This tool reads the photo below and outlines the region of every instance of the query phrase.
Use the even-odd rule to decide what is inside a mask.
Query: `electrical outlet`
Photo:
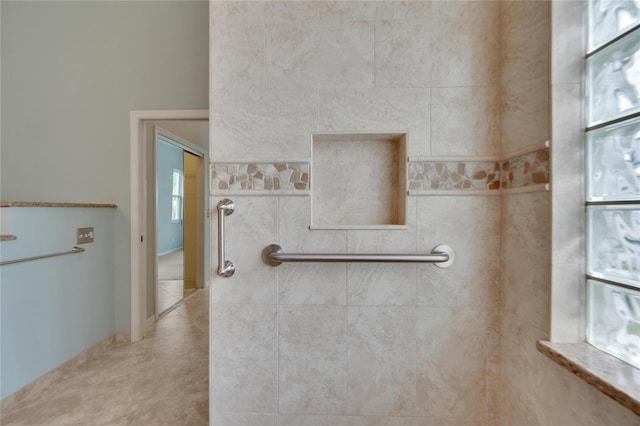
[[[94,228],[92,227],[88,227],[84,228],[77,228],[77,244],[81,244],[92,243],[94,240]]]

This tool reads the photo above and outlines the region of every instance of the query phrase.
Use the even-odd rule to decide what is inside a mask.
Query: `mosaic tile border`
[[[283,190],[308,191],[310,182],[309,171],[311,165],[307,162],[289,162],[261,163],[256,162],[252,163],[211,163],[211,188],[212,192],[235,191],[239,190],[248,191],[278,191]]]
[[[550,154],[549,149],[544,149],[519,156],[517,156],[502,162],[501,181],[501,188],[506,189],[517,188],[534,185],[545,184],[549,183],[550,179]]]
[[[482,192],[533,187],[549,183],[550,175],[549,148],[544,148],[536,151],[515,156],[504,160],[460,161],[424,160],[407,162],[407,188],[411,196],[442,191],[465,192]],[[224,193],[236,191],[273,192],[285,192],[305,194],[310,190],[310,162],[294,161],[292,162],[255,162],[241,163],[229,162],[211,163],[211,192],[216,193]]]
[[[408,170],[408,190],[415,190],[489,190],[500,189],[501,179],[500,163],[488,161],[481,162],[425,161],[409,162],[407,166]]]
[[[408,191],[489,191],[521,188],[549,183],[550,175],[549,149],[545,148],[540,150],[499,161],[413,161],[408,163]]]

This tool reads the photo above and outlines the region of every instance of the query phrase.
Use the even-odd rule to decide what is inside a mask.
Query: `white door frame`
[[[146,319],[146,266],[147,260],[145,230],[146,220],[144,216],[146,201],[145,197],[146,171],[146,150],[144,144],[144,122],[151,120],[208,120],[209,116],[208,110],[139,110],[130,112],[130,219],[131,277],[131,318],[130,337],[132,342],[140,341],[144,336]]]

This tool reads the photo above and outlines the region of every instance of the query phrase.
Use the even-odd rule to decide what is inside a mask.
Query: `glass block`
[[[589,2],[589,46],[591,50],[611,40],[620,34],[632,28],[640,23],[640,0],[627,0],[623,1],[605,0],[595,0]]]
[[[635,366],[640,368],[640,292],[605,284],[594,280],[588,280],[588,298],[589,302],[587,308],[587,341],[596,347]]]
[[[639,91],[640,87],[640,30],[639,30],[592,56],[587,61],[589,96],[588,104],[589,108],[589,126],[640,111]]]
[[[640,288],[640,204],[634,205],[600,206],[589,206],[587,210],[588,233],[587,252],[587,271],[592,276],[618,282]]]
[[[592,131],[587,136],[587,171],[588,175],[587,184],[588,188],[587,197],[588,201],[640,201],[640,117],[632,121]]]

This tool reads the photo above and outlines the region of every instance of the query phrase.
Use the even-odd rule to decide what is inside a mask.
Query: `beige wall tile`
[[[277,302],[277,270],[262,263],[261,252],[264,247],[277,241],[277,197],[246,197],[234,196],[235,212],[225,218],[225,238],[226,258],[234,263],[236,267],[236,272],[231,278],[218,277],[215,271],[217,267],[217,226],[211,226],[212,232],[212,269],[211,296],[213,304],[244,303],[271,304]],[[220,199],[216,198],[211,200],[212,204],[212,220],[217,222],[217,213],[215,207]]]
[[[431,6],[431,2],[423,1],[401,0],[402,1],[388,2],[371,2],[376,6],[377,20],[391,20],[404,21],[408,23],[419,21],[424,21],[430,17]]]
[[[501,108],[501,119],[502,125],[501,138],[503,156],[511,153],[533,145],[542,146],[545,141],[550,139],[550,104],[548,83],[532,83],[519,81],[516,85],[502,85],[501,90],[502,103]]]
[[[279,415],[279,426],[346,426],[346,416],[334,416],[312,415],[304,415],[299,414],[295,415]]]
[[[210,32],[211,45],[210,52],[210,58],[211,88],[218,89],[233,87],[242,88],[263,88],[265,79],[264,68],[264,3],[258,2],[210,2],[211,23]]]
[[[496,306],[498,298],[500,231],[500,199],[496,197],[473,197],[440,196],[418,198],[418,217],[423,219],[418,224],[418,251],[429,252],[436,246],[442,244],[450,245],[455,252],[455,262],[449,268],[439,268],[431,264],[418,264],[417,301],[418,305],[435,306]]]
[[[389,131],[393,132],[408,131],[407,144],[407,155],[429,155],[430,107],[430,96],[429,89],[413,89],[339,90],[320,90],[319,113],[319,130],[330,132],[361,132],[372,133]]]
[[[413,417],[404,417],[370,416],[349,416],[347,419],[347,425],[350,426],[416,426],[417,419]]]
[[[416,407],[416,375],[415,330],[416,312],[415,307],[348,307],[348,367],[347,392],[348,414],[357,415],[413,415]]]
[[[280,197],[278,206],[279,210],[278,216],[279,238],[280,243],[286,251],[295,252],[345,252],[347,244],[347,231],[335,230],[309,230],[311,214],[310,208],[310,197]]]
[[[347,233],[347,253],[414,253],[416,249],[416,197],[407,197],[407,211],[406,216],[407,224],[407,229],[395,230],[349,230]]]
[[[405,160],[400,157],[402,150],[399,142],[390,140],[355,140],[345,137],[345,141],[314,141],[313,146],[312,184],[313,210],[313,225],[358,225],[403,224],[403,218],[399,216],[401,187],[399,174],[401,169],[399,162]]]
[[[419,11],[423,14],[415,16],[410,20],[386,20],[376,22],[375,35],[375,87],[430,87],[431,81],[432,55],[432,34],[430,24],[430,2],[421,2],[426,5]]]
[[[349,416],[347,419],[347,426],[480,426],[485,424],[480,420],[468,419],[456,417],[447,417],[443,418],[431,417],[391,417],[369,416]]]
[[[282,20],[273,22],[268,19],[266,23],[266,86],[270,88],[322,88],[326,87],[343,88],[365,88],[374,86],[374,22],[369,21],[331,20],[311,20],[305,15],[306,19]],[[316,11],[310,10],[311,16],[316,17]]]
[[[277,333],[277,306],[246,305],[226,306],[217,305],[212,308],[211,315],[211,377],[215,378],[210,385],[211,392],[210,399],[213,412],[232,412],[277,413],[278,407],[278,356]]]
[[[417,313],[417,363],[418,367],[417,394],[418,401],[417,410],[419,415],[438,417],[456,417],[481,419],[485,417],[486,403],[486,365],[489,352],[488,341],[490,326],[488,311],[465,308],[427,308],[419,307]]]
[[[467,1],[456,2],[452,1],[437,1],[432,3],[433,58],[432,67],[432,83],[434,87],[479,86],[493,86],[498,83],[499,69],[499,2]]]
[[[512,313],[542,330],[549,330],[550,322],[550,270],[551,256],[549,251],[550,243],[550,196],[546,191],[537,193],[511,194],[504,197],[502,215],[503,220],[502,241],[503,260],[502,271],[503,280],[502,307],[506,312]]]
[[[211,417],[212,421],[212,425],[217,426],[278,426],[278,416],[275,414],[259,414],[237,413],[222,413],[214,412]]]
[[[221,89],[212,91],[210,114],[211,144],[212,159],[228,158],[245,158],[253,160],[261,159],[280,160],[294,158],[307,158],[310,154],[310,132],[317,130],[317,91],[279,89],[275,90],[259,90],[245,89]]]
[[[341,21],[366,20],[370,21],[375,19],[378,5],[374,2],[368,1],[347,1],[333,0],[331,1],[321,1],[319,9],[319,19],[322,21]]]
[[[544,356],[535,349],[536,340],[548,338],[548,334],[526,322],[517,316],[504,311],[501,315],[501,362],[503,382],[508,392],[502,392],[503,397],[512,392],[522,392],[532,398],[536,389],[540,389],[541,377],[536,368]],[[534,419],[543,413],[538,413],[532,419],[532,423],[539,424]],[[503,405],[502,415],[508,414],[503,410],[508,408]],[[508,420],[507,416],[503,421]]]
[[[278,267],[279,273],[278,300],[279,304],[311,304],[346,305],[347,264],[286,263]]]
[[[264,2],[266,22],[270,22],[277,23],[295,21],[306,21],[310,23],[317,21],[318,17],[320,2],[316,1],[293,2],[289,1],[271,1],[267,2]]]
[[[525,82],[529,83],[536,81],[548,84],[550,69],[550,46],[551,42],[550,25],[550,1],[510,1],[508,2],[500,2],[500,23],[501,35],[500,39],[501,57],[501,68],[500,72],[502,84],[515,85]]]
[[[501,68],[501,85],[502,153],[507,154],[534,145],[540,145],[550,138],[550,102],[549,95],[550,73],[550,23],[549,2],[524,1],[520,2],[499,2],[501,15],[500,22],[502,31],[500,40],[502,49],[500,64]]]
[[[500,143],[499,92],[496,87],[463,87],[459,88],[434,88],[431,92],[432,119],[431,126],[431,154],[445,156],[459,155],[478,156],[493,156],[500,155]]]
[[[401,305],[416,306],[416,266],[412,264],[366,264],[350,263],[348,267],[348,305]]]
[[[498,421],[482,412],[480,399],[491,412],[501,400],[502,424],[592,424],[633,424],[629,413],[535,352],[535,340],[548,337],[550,296],[572,307],[566,314],[575,317],[573,293],[582,285],[573,281],[565,294],[549,292],[549,193],[506,195],[502,211],[499,197],[408,197],[408,231],[310,231],[310,197],[239,197],[243,207],[228,219],[229,233],[238,239],[229,246],[229,258],[243,265],[232,279],[212,282],[214,303],[240,303],[239,307],[214,305],[211,361],[222,380],[212,384],[213,419],[229,419],[229,423],[274,422],[274,417],[216,410],[276,413],[279,386],[280,406],[297,414],[280,415],[280,424],[472,425]],[[567,60],[552,69],[555,86],[553,100],[548,96],[548,4],[537,2],[270,2],[213,4],[212,29],[212,86],[211,117],[213,158],[273,159],[310,157],[310,132],[362,132],[409,131],[407,155],[497,155],[542,142],[550,137],[549,111],[552,100],[562,120],[555,126],[553,160],[568,173],[578,173],[574,146],[560,141],[577,138],[580,124],[572,112],[578,101],[580,80],[574,77],[582,62],[570,53],[578,37],[577,2],[563,2],[565,18],[573,20],[562,33],[555,29],[554,61]],[[277,242],[289,251],[320,252],[428,252],[437,244],[450,244],[456,252],[457,262],[447,270],[428,265],[285,265],[274,269],[262,265],[258,254],[265,245]],[[556,220],[553,237],[566,240],[552,250],[568,263],[563,280],[570,281],[573,256],[580,246],[573,243],[577,210],[568,224]],[[554,176],[554,198],[575,196],[579,184],[574,175]],[[502,333],[497,335],[500,253],[504,270]],[[281,306],[279,341],[275,306],[254,306],[247,303],[278,303],[308,306]],[[347,379],[343,396],[337,391],[340,373]],[[341,353],[340,333],[346,333],[349,348]],[[438,395],[461,395],[454,407],[451,398],[440,400]],[[277,348],[285,363],[277,368]],[[345,356],[349,373],[338,361]],[[558,332],[570,336],[572,326]],[[341,306],[348,303],[379,306]],[[316,414],[341,412],[346,416]]]
[[[279,409],[281,413],[338,414],[342,414],[346,411],[347,347],[347,308],[332,306],[301,307],[289,306],[281,306],[279,317],[279,365]]]

